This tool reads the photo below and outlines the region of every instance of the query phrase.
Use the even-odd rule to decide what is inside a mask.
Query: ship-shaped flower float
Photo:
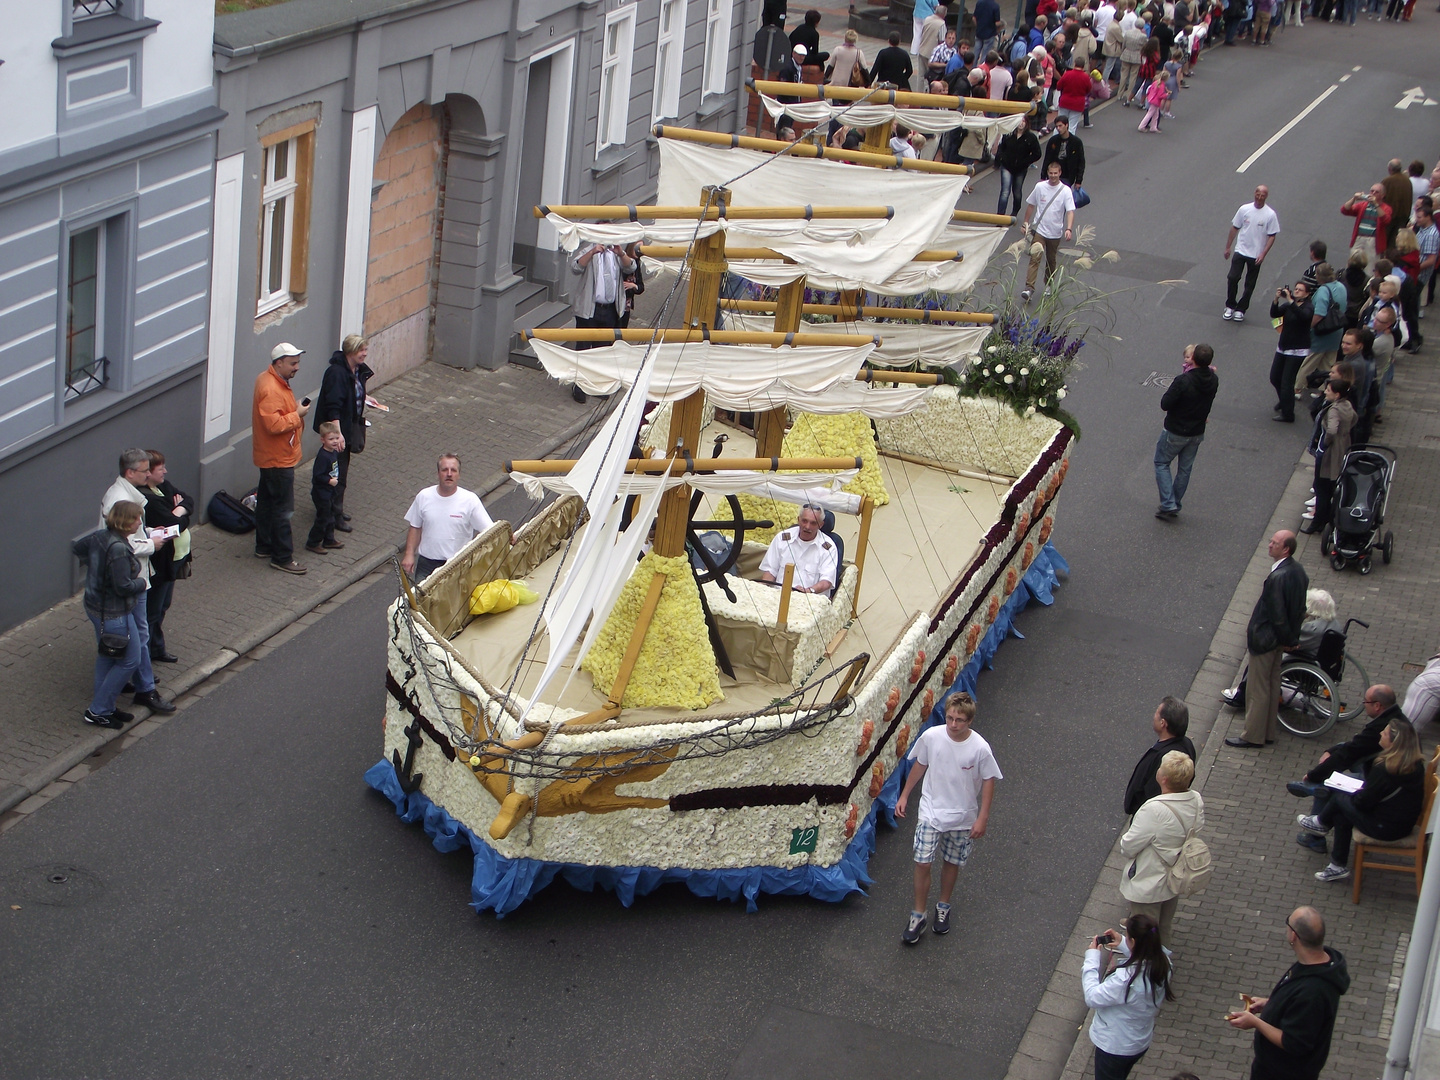
[[[443,850],[473,851],[472,905],[504,915],[559,876],[581,889],[612,889],[624,904],[670,880],[703,895],[754,901],[762,893],[806,894],[833,902],[864,888],[878,819],[892,810],[911,744],[953,689],[970,688],[1031,596],[1047,601],[1062,561],[1049,544],[1073,435],[1055,419],[960,394],[938,372],[973,359],[994,320],[990,314],[867,306],[866,299],[969,293],[1013,219],[956,210],[968,170],[889,153],[890,128],[1007,130],[1019,122],[1015,103],[831,87],[755,84],[765,107],[816,124],[835,118],[867,128],[859,152],[663,127],[656,206],[540,207],[566,246],[636,243],[671,295],[669,329],[533,331],[533,347],[551,376],[608,398],[595,434],[578,460],[508,462],[512,478],[549,502],[518,529],[501,520],[419,586],[406,582],[390,611],[383,758],[365,777]],[[833,595],[816,594],[761,580],[757,565],[775,533],[791,534],[802,504],[821,508],[841,565]],[[489,583],[522,581],[542,602],[472,615],[472,598]],[[831,304],[806,303],[806,288],[835,294]]]

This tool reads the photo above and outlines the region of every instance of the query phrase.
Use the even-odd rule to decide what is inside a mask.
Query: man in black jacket
[[[913,66],[909,53],[900,45],[901,39],[899,32],[892,32],[889,36],[889,46],[878,51],[872,71],[873,85],[887,83],[896,88],[903,90],[908,90],[913,73]]]
[[[1291,1080],[1316,1080],[1327,1060],[1340,997],[1348,990],[1350,980],[1344,955],[1324,945],[1325,928],[1323,918],[1313,907],[1304,906],[1296,909],[1286,921],[1287,940],[1296,959],[1268,997],[1253,1000],[1248,1009],[1226,1017],[1233,1028],[1254,1030],[1254,1060],[1250,1076]]]
[[[995,155],[1000,174],[1000,195],[996,213],[1018,216],[1024,198],[1023,184],[1028,170],[1042,156],[1037,136],[1030,129],[1027,117],[1022,116],[1019,127],[1001,138]],[[1006,203],[1012,204],[1007,212]]]
[[[1082,184],[1085,171],[1085,160],[1083,142],[1079,137],[1070,133],[1069,118],[1062,115],[1055,119],[1055,134],[1047,141],[1040,173],[1045,175],[1050,163],[1057,161],[1061,164],[1061,181],[1071,187]]]
[[[1208,415],[1218,389],[1218,376],[1212,371],[1213,348],[1206,343],[1186,347],[1186,353],[1193,366],[1174,379],[1161,398],[1160,406],[1166,413],[1163,431],[1157,443],[1154,460],[1160,503],[1155,516],[1163,521],[1172,521],[1178,516],[1199,446],[1203,439]],[[1179,462],[1173,477],[1170,463],[1178,458]]]
[[[373,372],[364,362],[368,353],[367,341],[360,335],[351,333],[344,338],[341,349],[333,354],[325,371],[314,411],[314,430],[318,432],[321,424],[327,421],[338,421],[343,439],[343,448],[339,455],[339,475],[332,502],[336,530],[351,532],[350,515],[344,512],[344,500],[351,454],[364,451],[366,432],[364,416],[366,385]]]
[[[1378,684],[1367,688],[1363,702],[1367,723],[1347,741],[1331,746],[1301,780],[1288,783],[1287,788],[1291,793],[1301,797],[1316,796],[1325,791],[1324,782],[1331,774],[1365,767],[1380,751],[1380,735],[1393,720],[1408,720],[1398,704],[1396,692],[1388,685]]]
[[[1170,750],[1181,750],[1195,762],[1197,755],[1193,742],[1186,737],[1188,726],[1188,708],[1185,703],[1167,695],[1158,706],[1152,720],[1152,727],[1157,741],[1149,748],[1136,765],[1126,789],[1124,800],[1125,813],[1132,815],[1148,800],[1161,793],[1157,772],[1161,760]]]
[[[1296,546],[1295,533],[1282,529],[1270,539],[1268,551],[1274,563],[1264,583],[1247,628],[1247,643],[1249,667],[1244,735],[1225,739],[1227,747],[1258,748],[1274,741],[1278,733],[1278,712],[1280,697],[1280,670],[1286,651],[1297,645],[1304,616],[1308,574],[1292,557]]]

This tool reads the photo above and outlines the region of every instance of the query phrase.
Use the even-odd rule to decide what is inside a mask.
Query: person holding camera
[[[1340,213],[1357,219],[1352,232],[1351,247],[1366,253],[1368,265],[1386,253],[1388,228],[1393,214],[1390,206],[1385,202],[1383,185],[1376,183],[1371,186],[1368,192],[1356,192],[1341,208]]]
[[[1270,372],[1270,381],[1277,394],[1277,404],[1272,407],[1275,414],[1271,419],[1292,424],[1295,420],[1295,400],[1294,389],[1299,370],[1310,352],[1314,310],[1308,285],[1301,279],[1291,288],[1281,287],[1277,289],[1270,310],[1271,320],[1280,320],[1279,337]]]
[[[1095,1080],[1124,1080],[1149,1048],[1160,1006],[1175,999],[1170,983],[1173,970],[1169,950],[1162,945],[1157,921],[1145,914],[1133,914],[1126,922],[1123,936],[1111,928],[1093,938],[1085,954],[1081,977],[1085,1004],[1095,1011],[1089,1033],[1094,1049]]]
[[[1204,828],[1204,808],[1201,796],[1190,789],[1195,773],[1195,762],[1182,750],[1171,750],[1162,757],[1156,775],[1161,793],[1145,802],[1136,813],[1120,844],[1121,856],[1129,860],[1122,874],[1119,892],[1129,903],[1131,919],[1141,914],[1155,920],[1160,929],[1160,943],[1168,947],[1178,895],[1169,882],[1169,871],[1178,858],[1188,835]]]

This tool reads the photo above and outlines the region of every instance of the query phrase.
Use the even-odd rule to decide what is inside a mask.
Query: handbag
[[[1346,314],[1345,307],[1338,303],[1332,290],[1328,290],[1328,285],[1333,283],[1327,283],[1327,294],[1329,298],[1329,305],[1325,314],[1312,328],[1312,336],[1325,336],[1343,328],[1346,323]]]
[[[107,658],[118,659],[123,659],[128,651],[130,639],[129,633],[119,634],[103,632],[99,635],[98,644],[98,654]]]
[[[1078,183],[1072,186],[1073,201],[1077,210],[1090,204],[1091,198],[1082,186]]]

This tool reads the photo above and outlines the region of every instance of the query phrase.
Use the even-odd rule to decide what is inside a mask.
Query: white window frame
[[[728,86],[728,67],[734,0],[706,0],[707,5],[705,50],[702,89],[702,98],[709,95],[726,93]]]
[[[599,108],[597,118],[597,154],[612,145],[623,145],[626,141],[631,79],[633,67],[633,47],[637,5],[633,3],[607,14],[602,35],[602,60],[600,80]]]
[[[687,12],[687,0],[659,0],[653,105],[653,119],[674,118],[679,116],[681,74],[682,74]],[[665,24],[667,8],[671,11],[672,21],[668,29]]]
[[[300,138],[293,137],[264,148],[262,179],[261,243],[259,294],[257,318],[292,301],[290,289],[291,263],[294,250],[294,218],[299,187],[297,177]],[[279,290],[270,290],[270,269],[272,262],[274,235],[271,218],[273,205],[281,198],[286,199],[281,241],[284,249],[280,252],[281,278]],[[276,152],[281,146],[286,148],[287,176],[277,181],[273,175],[278,157]]]

